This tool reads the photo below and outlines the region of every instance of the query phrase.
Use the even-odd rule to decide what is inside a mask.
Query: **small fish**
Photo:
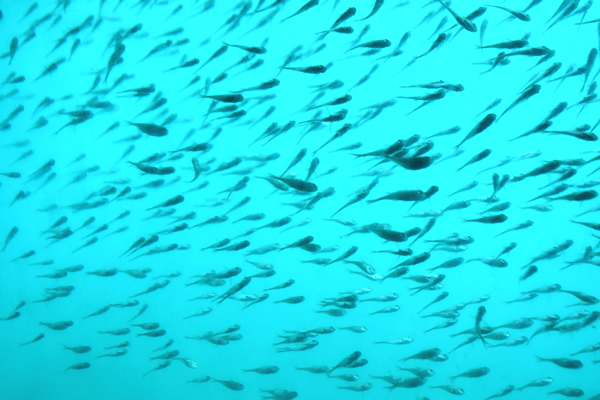
[[[493,224],[505,222],[508,218],[506,215],[502,214],[498,214],[496,215],[495,215],[484,217],[473,219],[464,219],[465,222],[476,222],[488,224]]]
[[[280,21],[283,22],[293,17],[305,12],[319,4],[319,0],[309,0],[308,2],[304,4],[301,8],[291,15]]]
[[[91,347],[89,346],[83,346],[69,347],[65,345],[63,345],[64,349],[69,350],[75,353],[79,354],[83,354],[88,352],[91,351]]]
[[[474,127],[456,147],[457,149],[468,140],[490,127],[493,122],[496,121],[496,115],[492,113],[493,114],[489,114]]]
[[[42,333],[38,335],[33,339],[27,342],[21,343],[20,346],[22,346],[34,343],[43,339],[46,336]]]
[[[581,361],[572,359],[562,358],[555,359],[553,358],[545,358],[537,356],[535,357],[540,361],[544,361],[553,363],[558,366],[569,369],[578,369],[583,367],[583,363]]]
[[[484,306],[480,306],[478,309],[475,322],[475,331],[477,335],[481,340],[485,347],[486,345],[487,347],[487,343],[485,340],[482,335],[481,324],[483,317],[484,316],[486,312],[486,308]]]
[[[229,389],[235,391],[240,391],[244,389],[244,385],[238,382],[226,380],[220,380],[213,378],[212,379],[213,382],[219,383]]]
[[[3,247],[1,251],[4,252],[4,251],[8,245],[16,235],[19,231],[18,227],[14,226],[9,232],[5,240]]]
[[[314,65],[316,66],[300,67],[283,67],[283,69],[295,71],[304,73],[309,74],[321,74],[326,72],[327,68],[326,66],[320,65]]]
[[[445,8],[446,8],[455,19],[457,23],[463,27],[466,30],[470,32],[477,32],[477,27],[473,22],[468,19],[463,17],[458,14],[445,3],[441,0],[436,0]]]
[[[79,362],[81,363],[76,363],[66,368],[64,371],[65,372],[72,369],[73,370],[81,370],[90,368],[90,363],[86,362]]]

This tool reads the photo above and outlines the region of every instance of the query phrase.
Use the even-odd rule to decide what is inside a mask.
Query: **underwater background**
[[[600,394],[597,321],[598,305],[598,163],[596,87],[600,8],[591,1],[506,1],[490,4],[468,0],[440,1],[114,1],[61,0],[32,3],[1,1],[0,174],[1,205],[0,244],[0,354],[0,399],[145,399],[201,397],[221,399],[454,398],[485,399],[505,392],[506,398],[525,399],[565,396],[597,399]],[[332,373],[310,373],[297,367],[340,366]],[[434,373],[422,378],[398,367],[430,370]],[[264,366],[277,366],[276,373],[244,372]],[[400,361],[432,348],[435,355]],[[461,257],[453,268],[431,269]],[[397,199],[368,202],[398,191]],[[547,377],[553,378],[521,391],[517,389]],[[451,377],[477,370],[479,377]],[[252,277],[246,287],[234,292],[245,277]],[[288,287],[265,291],[292,280]],[[482,153],[481,160],[460,168]],[[378,343],[403,338],[400,344]],[[318,33],[342,27],[341,32]]]

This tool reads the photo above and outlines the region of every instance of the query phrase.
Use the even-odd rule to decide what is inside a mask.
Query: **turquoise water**
[[[478,32],[458,31],[453,16],[436,2],[386,1],[368,20],[375,1],[325,1],[281,23],[305,4],[302,0],[274,3],[242,2],[91,1],[0,3],[3,47],[1,100],[0,177],[3,209],[0,301],[1,399],[62,399],[254,398],[271,395],[278,399],[385,398],[445,399],[456,396],[434,386],[452,385],[463,390],[465,399],[487,398],[512,385],[519,388],[537,379],[552,377],[551,385],[507,393],[511,399],[542,398],[568,387],[582,390],[586,399],[599,394],[597,352],[574,353],[597,342],[595,315],[599,310],[594,297],[583,303],[567,291],[598,296],[595,229],[571,221],[598,223],[596,211],[597,200],[591,191],[589,200],[531,199],[563,183],[569,187],[557,197],[595,189],[597,161],[598,146],[592,133],[599,118],[593,96],[584,108],[575,104],[593,94],[598,64],[592,51],[598,44],[598,23],[578,24],[596,19],[598,7],[579,2],[572,14],[550,27],[560,2],[546,0],[527,11],[532,21],[508,20],[509,12],[491,6],[474,21]],[[540,316],[580,314],[518,346],[487,347],[480,338],[454,351],[469,335],[449,336],[475,327],[480,306],[486,307],[480,326],[496,326],[535,316],[526,329],[497,328],[511,335],[503,341],[484,339],[492,345],[532,336],[547,324]],[[536,66],[541,56],[507,56],[507,65],[482,65],[503,50],[476,47],[526,38],[530,44],[520,50],[545,46],[556,55]],[[309,181],[319,187],[315,192],[280,191],[262,177],[280,176],[303,148],[307,153],[284,177],[304,181],[315,156],[319,164]],[[338,368],[332,375],[359,375],[355,383],[302,371],[295,367],[334,366],[357,350],[368,363],[358,368]],[[237,109],[209,114],[213,96],[253,87],[274,79],[280,83],[272,89],[245,91]],[[457,201],[469,201],[471,206],[439,215],[430,231],[411,245],[416,235],[397,243],[378,236],[425,227],[434,213]],[[304,351],[278,352],[282,335],[334,326],[333,333],[306,336],[304,344],[316,340],[318,345]],[[404,87],[441,81],[465,87],[412,112],[424,101],[404,98],[430,95],[440,89]],[[367,203],[393,192],[434,187],[440,190],[421,202],[387,200]],[[415,376],[396,367],[432,369],[435,373],[413,388],[395,387],[373,376],[393,376],[398,387]],[[561,101],[573,106],[552,119],[552,130],[570,134],[537,133],[510,141],[541,123]],[[240,292],[220,303],[214,300],[247,277],[266,272],[249,262],[271,265],[274,276],[253,278]],[[355,245],[359,249],[345,260],[363,262],[375,269],[370,277],[351,263],[316,264],[305,261],[339,257]],[[562,63],[556,74],[539,81],[540,91],[500,116],[553,63]],[[286,246],[310,235],[319,246],[248,255],[266,245]],[[434,146],[420,157],[434,157],[430,166],[417,170],[403,168],[420,144]],[[395,265],[427,252],[427,261],[411,266],[403,277],[381,280]],[[342,300],[337,306],[320,307],[323,299],[343,297],[356,290],[360,300],[395,294],[397,299],[387,302]],[[351,6],[357,12],[337,27],[353,27],[352,34],[331,32],[322,41],[317,33],[326,30]],[[523,281],[524,265],[569,239],[573,245],[534,263],[539,271]],[[434,241],[456,234],[474,239],[464,247],[434,248]],[[459,311],[454,326],[425,332],[448,319],[422,316],[448,309]],[[250,52],[234,46],[202,67],[225,43],[267,49],[236,66]],[[433,347],[449,357],[444,361],[402,359]],[[249,240],[247,248],[236,251],[201,250],[227,237],[230,245]],[[258,295],[293,278],[291,287],[269,291],[267,300],[248,307],[242,296]],[[449,7],[464,17],[485,3],[454,0]],[[556,284],[562,288],[526,301],[506,304],[527,292]],[[371,56],[353,45],[386,39],[391,44]],[[241,268],[236,276],[193,284],[201,274],[226,271]],[[584,367],[573,369],[539,361],[537,357],[580,360]],[[166,127],[166,136],[147,135],[126,121]],[[131,323],[156,323],[167,332],[159,337],[137,336],[147,331]],[[371,188],[366,197],[334,215],[354,227],[326,220],[363,190]],[[488,113],[496,113],[494,124],[460,144]],[[401,139],[409,151],[360,157],[354,155],[387,149]],[[176,171],[166,175],[143,174],[130,161]],[[554,160],[560,161],[552,173],[514,179]],[[132,254],[123,254],[140,238],[155,235],[160,239]],[[464,222],[469,219],[504,213],[506,221],[495,224]],[[491,200],[494,173],[512,179]],[[351,101],[306,112],[307,104],[322,105],[350,93]],[[164,369],[155,370],[164,361],[149,359],[176,350],[180,353]],[[454,269],[427,270],[459,256],[466,261]],[[450,378],[481,366],[490,369],[486,376]],[[449,36],[441,46],[412,63],[415,57],[426,53],[443,30]],[[245,233],[284,217],[292,217],[288,225]],[[126,97],[128,90],[153,86],[155,90],[145,97]],[[343,121],[300,123],[333,115],[346,108]],[[225,345],[219,332],[237,324],[236,336]],[[129,341],[122,357],[99,357],[119,350],[105,348]],[[263,366],[278,366],[274,375],[243,371]],[[320,75],[281,68],[328,67]],[[457,170],[486,148],[492,152],[485,159]],[[369,109],[391,100],[396,101],[369,120]],[[53,330],[39,323],[74,322],[64,330]],[[210,143],[206,150],[170,152],[200,143]],[[410,289],[424,284],[406,278],[418,277],[432,284],[416,294]],[[353,128],[319,150],[346,123]],[[183,203],[148,210],[182,194]],[[192,227],[227,212],[225,222]],[[172,45],[142,60],[152,49],[169,39]],[[561,333],[561,326],[589,321],[580,329]],[[496,4],[517,11],[527,4],[511,1]],[[486,209],[508,201],[506,210],[481,215]],[[281,128],[295,121],[277,135],[264,134],[272,123]],[[409,249],[413,254],[401,256],[373,251]],[[319,86],[342,81],[315,100]],[[211,172],[238,157],[239,165],[220,172]],[[386,60],[407,33],[402,53]],[[242,384],[243,390],[232,390],[214,379]],[[117,268],[114,276],[100,277],[92,272]],[[319,193],[324,197],[309,208],[303,202]],[[78,354],[63,347],[89,346],[92,350]],[[580,75],[549,82],[568,73],[584,66]],[[167,279],[166,287],[132,297]],[[373,223],[388,224],[383,228],[352,232]],[[159,233],[185,222],[189,227],[173,233]],[[127,328],[131,331],[123,336],[98,333]],[[372,384],[363,392],[338,387]],[[375,343],[410,337],[404,345]],[[241,190],[229,191],[246,176],[250,179]],[[320,310],[344,310],[344,316],[329,316]],[[498,234],[531,220],[531,227]],[[274,302],[304,295],[298,304]],[[363,334],[340,328],[353,326],[367,327]],[[444,291],[449,296],[420,312]],[[262,220],[234,222],[262,212]],[[586,261],[561,269],[584,255],[590,245]],[[165,72],[196,58],[198,64]],[[47,172],[35,174],[49,160],[55,161]],[[148,255],[145,251],[170,247],[171,251]],[[523,207],[550,204],[546,212]],[[512,242],[517,246],[507,254],[495,258]],[[469,260],[487,257],[495,267]],[[64,59],[52,73],[42,74],[59,59]],[[81,271],[54,274],[77,264]],[[457,126],[456,133],[427,138]],[[477,187],[452,195],[475,180]],[[139,115],[161,98],[167,102]],[[397,305],[397,312],[370,314]],[[194,219],[173,221],[194,211]],[[157,210],[168,211],[166,216],[151,218]],[[48,124],[32,130],[42,116]],[[131,307],[109,306],[137,300]],[[200,173],[193,183],[195,158]],[[111,56],[118,61],[107,75]],[[358,143],[359,149],[334,151]],[[371,70],[369,80],[353,88]],[[142,161],[158,153],[158,162]],[[109,305],[107,312],[85,318]],[[53,292],[66,295],[47,301]],[[484,112],[496,98],[502,102]],[[38,108],[46,97],[55,101]],[[300,57],[286,65],[289,54]],[[250,201],[227,213],[247,197]],[[206,309],[206,315],[185,318]],[[66,236],[53,244],[52,235]],[[245,110],[238,119],[230,113]]]

